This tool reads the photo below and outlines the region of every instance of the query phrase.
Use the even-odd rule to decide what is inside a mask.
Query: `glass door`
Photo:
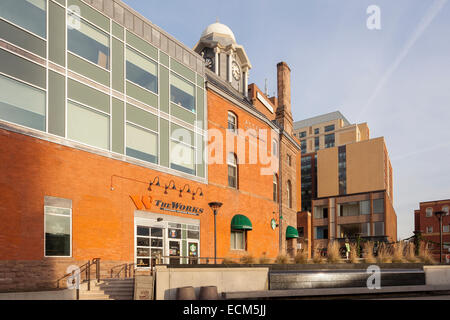
[[[180,264],[181,260],[179,257],[181,256],[181,225],[177,224],[169,223],[168,234],[168,243],[169,257],[175,257],[169,259],[169,263],[172,264]]]

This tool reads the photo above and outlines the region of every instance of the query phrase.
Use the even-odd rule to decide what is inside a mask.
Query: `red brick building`
[[[442,211],[447,212],[442,216],[443,254],[444,254],[443,261],[445,261],[445,256],[450,254],[450,216],[449,212],[450,204],[450,199],[445,200],[440,200],[421,202],[419,204],[419,209],[414,211],[414,223],[416,232],[420,232],[422,239],[429,241],[434,255],[437,260],[439,260],[440,244],[440,230],[439,232],[440,225],[439,220],[435,214],[438,211]]]

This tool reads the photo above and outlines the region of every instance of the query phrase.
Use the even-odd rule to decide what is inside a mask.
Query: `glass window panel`
[[[444,225],[443,228],[443,232],[448,233],[450,229],[450,225]]]
[[[368,200],[364,200],[366,201],[360,201],[360,213],[361,215],[366,214],[370,214],[370,201]]]
[[[335,127],[334,125],[327,125],[329,126],[325,126],[324,131],[327,132],[332,131],[336,128]]]
[[[46,0],[0,0],[0,17],[1,17],[43,38],[46,38]]]
[[[146,257],[150,256],[150,249],[148,248],[137,248],[137,255],[138,257],[142,257],[142,256]]]
[[[70,216],[71,210],[68,208],[64,208],[54,207],[46,206],[45,208],[45,212],[46,214],[50,214],[63,215]]]
[[[168,229],[168,237],[171,238],[177,239],[181,239],[181,230],[177,229]]]
[[[187,173],[191,174],[195,174],[194,152],[193,148],[175,141],[171,141],[171,153],[170,151],[171,159],[171,168]]]
[[[150,242],[149,238],[147,238],[137,237],[137,246],[141,246],[148,247],[150,243]]]
[[[126,124],[126,154],[129,156],[153,163],[157,163],[158,142],[157,141],[158,136],[156,134],[146,130],[142,129],[130,124]]]
[[[144,236],[149,236],[149,229],[148,227],[144,227],[138,226],[137,229],[137,235]]]
[[[195,89],[194,85],[183,79],[175,74],[171,73],[171,84],[170,88],[171,94],[171,101],[176,104],[181,106],[191,111],[195,111]]]
[[[109,70],[109,36],[105,33],[82,19],[80,19],[80,23],[78,28],[74,28],[68,25],[68,37],[67,42],[68,50],[100,66]]]
[[[199,239],[199,231],[192,231],[188,230],[187,234],[187,238],[192,239]]]
[[[334,147],[335,141],[335,137],[334,133],[332,134],[325,135],[325,148],[327,148]]]
[[[431,208],[426,208],[426,217],[431,217],[433,212],[433,209]]]
[[[69,216],[58,216],[49,214],[45,214],[45,252],[46,256],[70,256],[70,241],[71,237],[70,218]]]
[[[374,222],[374,236],[380,236],[384,235],[384,222]]]
[[[163,229],[161,228],[151,228],[151,236],[154,237],[162,237],[163,235]]]
[[[109,116],[101,114],[91,109],[86,108],[72,102],[68,102],[67,127],[67,134],[68,138],[93,146],[109,150],[109,127],[110,125]]]
[[[358,202],[351,202],[347,203],[344,203],[339,205],[340,211],[340,216],[358,216],[360,211]]]
[[[151,241],[151,246],[154,247],[163,247],[163,240],[160,238],[152,238]]]
[[[126,67],[126,76],[128,80],[141,86],[155,93],[158,93],[158,79],[157,64],[148,58],[147,58],[131,49],[127,48],[126,56],[127,60]]]
[[[0,118],[4,120],[39,130],[45,131],[46,121],[46,96],[45,92],[36,88],[12,79],[0,75]]]
[[[137,259],[137,266],[140,267],[149,267],[150,265],[150,259],[144,259],[141,258]]]
[[[384,213],[384,199],[376,199],[374,200],[373,201],[373,208],[374,214],[380,213]]]

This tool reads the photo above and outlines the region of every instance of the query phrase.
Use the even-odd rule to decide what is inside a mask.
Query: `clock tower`
[[[230,84],[234,89],[248,97],[248,78],[251,65],[243,46],[237,44],[233,33],[229,27],[223,24],[217,22],[208,26],[203,32],[198,43],[195,45],[194,50],[202,56],[205,61],[206,66],[219,77]]]

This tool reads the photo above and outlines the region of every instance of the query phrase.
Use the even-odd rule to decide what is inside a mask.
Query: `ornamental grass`
[[[350,263],[354,263],[352,264],[358,263],[360,262],[358,253],[357,246],[355,243],[351,243],[350,246],[349,259]]]
[[[240,263],[243,264],[253,264],[257,261],[256,260],[251,254],[247,254],[242,256],[241,256],[239,260]]]
[[[364,250],[364,262],[367,263],[371,264],[376,263],[376,260],[373,253],[374,245],[375,244],[371,241],[366,241],[363,246]]]
[[[427,243],[421,242],[419,246],[419,255],[418,257],[423,263],[428,264],[436,264],[436,262],[433,257],[431,253],[431,251]]]
[[[290,260],[288,256],[285,254],[280,254],[280,256],[279,254],[275,260],[275,263],[278,264],[289,264]]]
[[[385,243],[381,243],[379,246],[377,254],[377,262],[380,263],[392,263],[392,257],[391,248],[386,245]]]
[[[270,259],[267,257],[265,252],[264,252],[261,257],[260,257],[258,262],[260,263],[258,264],[268,264],[270,263]]]
[[[410,242],[408,242],[405,247],[405,257],[408,262],[415,263],[420,262],[420,260],[416,254],[415,252],[416,250],[414,243]]]
[[[404,263],[406,260],[404,254],[404,248],[405,246],[403,241],[401,241],[394,244],[393,247],[392,262],[395,263]]]
[[[325,259],[322,257],[321,252],[321,248],[317,243],[314,247],[313,253],[313,257],[312,259],[313,263],[320,264],[325,262]]]
[[[305,250],[301,250],[295,255],[294,260],[296,264],[307,264],[308,262],[308,252]]]
[[[339,242],[335,241],[331,241],[328,243],[327,250],[327,261],[330,263],[342,263],[342,262],[339,249],[340,249]]]

